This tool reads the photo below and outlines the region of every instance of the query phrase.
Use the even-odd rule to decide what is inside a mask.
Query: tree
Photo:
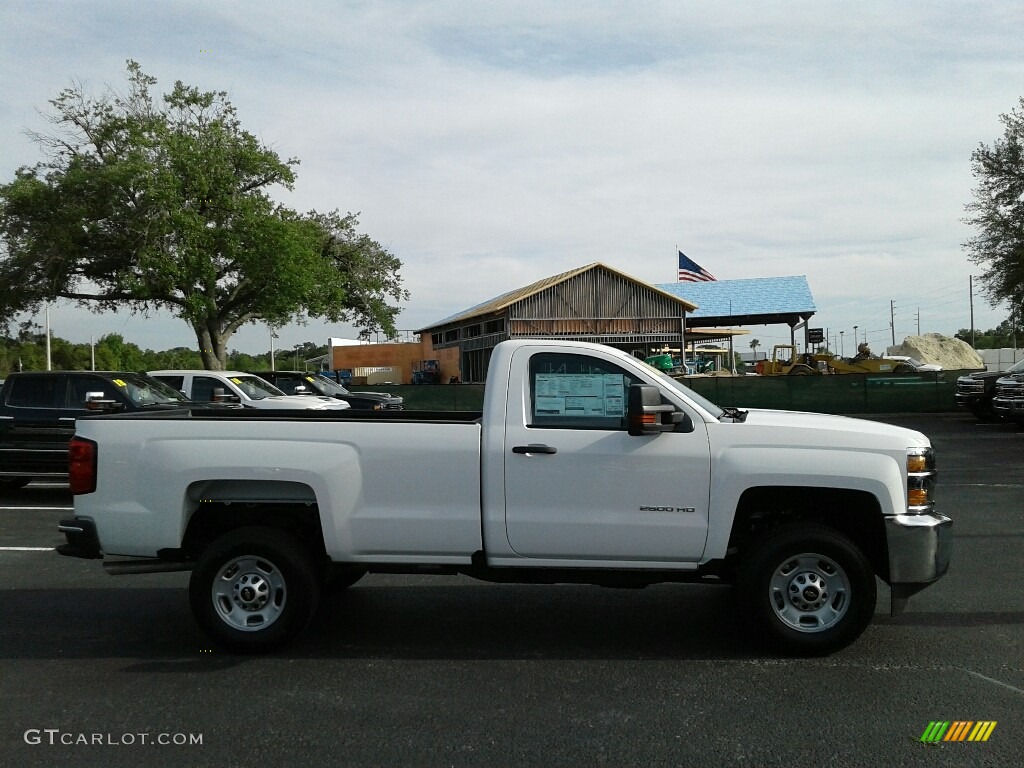
[[[128,91],[90,98],[79,84],[64,90],[50,103],[55,110],[47,119],[57,129],[53,135],[31,134],[48,158],[34,167],[20,167],[11,183],[0,187],[0,316],[38,308],[42,303],[62,296],[97,311],[126,308],[144,315],[157,308],[167,309],[193,327],[204,367],[224,369],[230,337],[244,324],[259,321],[278,326],[319,316],[332,322],[349,321],[371,331],[395,332],[396,302],[408,298],[398,273],[402,263],[377,242],[357,232],[357,215],[336,212],[300,214],[273,201],[268,192],[276,187],[292,190],[297,159],[282,160],[243,128],[225,92],[203,92],[179,82],[159,100],[149,93],[156,80],[128,61]]]
[[[1011,318],[1004,319],[996,328],[985,331],[977,330],[972,334],[971,329],[961,329],[956,333],[955,337],[969,344],[973,343],[974,349],[992,349],[1012,347],[1016,347],[1018,338],[1021,338],[1020,328],[1015,316],[1011,314]]]
[[[760,347],[760,341],[756,338],[751,340],[749,344],[751,348],[754,355],[754,359],[757,360],[757,354],[756,350],[759,345]]]
[[[999,117],[1005,129],[1002,137],[989,146],[982,143],[972,154],[972,171],[978,184],[973,193],[973,201],[966,206],[968,216],[963,220],[977,229],[978,234],[963,244],[971,261],[985,268],[981,281],[985,294],[993,305],[1005,299],[1015,308],[1024,304],[1024,97],[1017,108]]]

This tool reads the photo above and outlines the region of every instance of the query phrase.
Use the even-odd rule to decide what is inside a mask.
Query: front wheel
[[[311,619],[319,600],[319,582],[310,553],[293,535],[277,529],[253,526],[231,531],[213,542],[204,553],[192,573],[189,585],[190,605],[196,621],[213,640],[230,650],[242,653],[255,653],[278,649],[299,633]]]
[[[853,541],[837,531],[821,525],[796,523],[770,531],[754,545],[740,571],[739,592],[741,603],[753,629],[781,651],[801,655],[823,655],[839,650],[856,640],[870,623],[876,604],[875,578],[869,561]]]

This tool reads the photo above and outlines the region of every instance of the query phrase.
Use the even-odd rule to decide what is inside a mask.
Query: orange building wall
[[[365,344],[331,347],[332,361],[331,370],[348,369],[367,367],[396,367],[401,369],[402,384],[411,384],[414,365],[426,359],[437,359],[440,363],[440,382],[447,383],[451,377],[459,376],[459,355],[457,347],[434,352],[429,336],[418,343],[408,343]]]

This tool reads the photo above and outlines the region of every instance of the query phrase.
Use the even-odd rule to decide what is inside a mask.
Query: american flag
[[[678,251],[679,268],[678,277],[678,282],[693,282],[716,281],[717,279],[709,272],[688,257],[680,251]]]

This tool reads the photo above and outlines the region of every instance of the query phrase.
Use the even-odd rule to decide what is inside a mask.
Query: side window
[[[174,389],[175,391],[182,392],[184,388],[184,376],[176,375],[163,375],[159,376],[153,377]]]
[[[288,377],[274,377],[268,378],[264,377],[268,381],[269,381],[287,394],[291,395],[295,393],[295,387],[304,382],[298,381]]]
[[[531,409],[528,427],[542,428],[624,430],[626,426],[626,400],[629,386],[634,383],[642,383],[640,379],[616,365],[597,358],[576,354],[542,353],[531,356],[530,369]]]
[[[8,400],[8,405],[13,407],[34,408],[57,408],[63,406],[65,380],[64,376],[22,376],[12,379]]]
[[[191,399],[197,402],[210,402],[213,398],[213,389],[220,388],[229,394],[229,391],[222,382],[215,378],[204,376],[193,376],[192,381],[192,388]]]
[[[116,388],[112,383],[95,377],[72,376],[69,397],[69,408],[86,410],[86,394],[90,392],[103,392],[103,399],[119,401],[123,399],[115,392]]]

